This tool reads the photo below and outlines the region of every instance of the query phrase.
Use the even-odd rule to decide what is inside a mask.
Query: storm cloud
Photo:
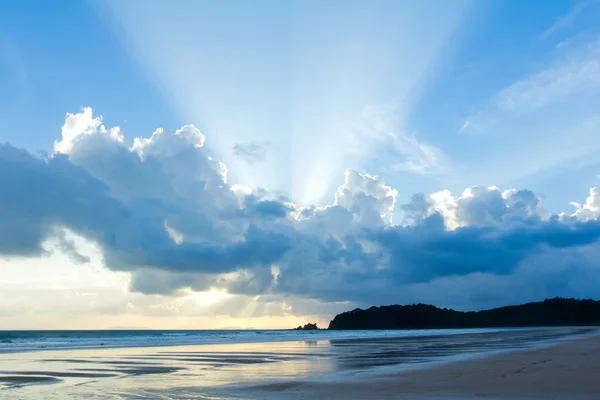
[[[68,114],[53,154],[44,159],[5,143],[0,145],[0,254],[8,256],[44,256],[43,242],[49,239],[58,240],[77,262],[87,262],[60,233],[64,228],[99,245],[108,269],[132,273],[130,290],[145,293],[175,295],[184,288],[200,291],[216,288],[234,294],[292,296],[332,302],[350,302],[363,305],[411,301],[435,302],[442,305],[467,307],[473,300],[483,305],[501,304],[511,293],[506,290],[527,287],[540,296],[585,294],[596,297],[600,272],[593,261],[598,255],[600,200],[595,188],[583,204],[574,203],[574,213],[554,215],[545,210],[539,196],[528,190],[504,190],[494,187],[471,187],[455,198],[449,191],[414,195],[410,204],[396,205],[398,191],[379,178],[348,169],[331,205],[320,207],[296,204],[288,199],[227,181],[227,168],[206,150],[204,135],[191,124],[173,131],[158,129],[149,137],[137,137],[129,148],[118,128],[107,129],[88,107],[77,114]],[[397,208],[405,216],[398,225],[391,219]],[[525,291],[519,296],[529,299]]]

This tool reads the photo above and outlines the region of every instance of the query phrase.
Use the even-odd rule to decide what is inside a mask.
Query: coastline
[[[307,399],[314,398],[335,400],[340,399],[467,399],[474,398],[515,399],[597,400],[600,392],[600,333],[596,332],[593,336],[571,339],[540,348],[512,351],[472,359],[456,361],[423,369],[384,375],[363,380],[286,382],[260,385],[241,389],[235,393],[251,399]]]

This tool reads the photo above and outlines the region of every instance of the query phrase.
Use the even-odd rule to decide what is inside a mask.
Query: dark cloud
[[[0,252],[6,255],[18,255],[33,256],[43,254],[42,242],[55,235],[55,227],[64,227],[101,245],[109,268],[120,270],[133,270],[142,266],[161,268],[174,271],[184,271],[191,270],[216,272],[229,272],[245,266],[268,265],[278,260],[289,246],[289,241],[283,234],[265,231],[251,224],[242,232],[238,232],[239,240],[221,243],[195,242],[175,243],[165,228],[165,220],[174,210],[157,199],[153,202],[130,201],[124,202],[111,196],[109,187],[86,170],[71,163],[66,156],[59,154],[48,160],[43,160],[3,143],[0,147],[0,185],[3,189],[0,207]],[[215,227],[202,224],[203,234],[209,236]]]
[[[412,196],[411,201],[407,204],[401,205],[400,209],[401,208],[404,212],[404,222],[408,224],[414,224],[423,219],[427,216],[429,208],[431,207],[431,203],[427,199],[425,194],[421,193],[417,193]]]
[[[594,243],[600,235],[600,223],[593,221],[568,225],[552,220],[541,222],[532,226],[524,226],[505,229],[490,227],[462,227],[452,231],[444,230],[441,221],[437,224],[440,229],[420,229],[420,227],[396,227],[387,229],[377,234],[377,240],[390,254],[390,265],[401,278],[403,282],[424,282],[446,276],[461,276],[476,272],[486,272],[496,274],[510,274],[528,256],[553,248],[564,248],[582,246]],[[429,217],[441,220],[441,216],[437,214]]]
[[[246,209],[249,214],[267,218],[271,217],[276,218],[282,218],[286,216],[292,210],[290,207],[279,201],[273,200],[259,200],[254,196],[247,196],[245,200],[245,205]]]
[[[51,238],[76,262],[89,262],[64,235],[65,228],[98,244],[109,269],[132,272],[131,290],[149,294],[179,295],[184,288],[199,291],[215,288],[242,295],[287,296],[366,305],[411,301],[433,302],[444,306],[497,305],[516,289],[523,291],[519,298],[530,300],[524,293],[529,286],[538,296],[575,295],[580,291],[596,298],[600,293],[600,271],[594,267],[598,252],[600,202],[597,190],[592,190],[584,205],[578,205],[573,215],[550,215],[534,192],[477,187],[469,188],[457,199],[446,191],[430,195],[416,194],[409,204],[400,206],[405,218],[402,225],[390,224],[398,193],[379,178],[348,170],[331,206],[302,208],[262,190],[251,190],[228,185],[225,166],[209,157],[203,148],[204,137],[194,126],[187,126],[173,132],[158,130],[149,138],[136,139],[131,149],[124,146],[118,130],[106,130],[88,113],[67,116],[77,123],[66,124],[55,154],[43,159],[6,144],[0,144],[0,255],[39,256],[45,253],[43,242]]]
[[[65,229],[57,229],[53,234],[55,241],[54,245],[61,253],[66,254],[73,263],[78,264],[85,264],[91,261],[90,257],[80,254],[77,249],[74,240],[68,238]]]
[[[267,146],[258,142],[250,142],[248,143],[238,143],[233,146],[233,151],[235,155],[245,160],[246,162],[251,163],[261,162],[265,160],[267,151]]]

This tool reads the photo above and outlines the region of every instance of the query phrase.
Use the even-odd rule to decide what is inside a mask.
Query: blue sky
[[[249,324],[265,326],[294,325],[310,315],[320,319],[351,306],[416,300],[463,308],[477,308],[507,303],[503,296],[476,293],[482,279],[495,288],[527,283],[541,259],[559,251],[560,271],[578,260],[572,279],[562,288],[548,271],[547,285],[538,287],[538,296],[596,294],[581,283],[596,273],[586,269],[594,252],[594,224],[600,204],[591,189],[599,183],[600,3],[596,1],[440,1],[220,2],[194,1],[88,1],[36,2],[24,0],[0,5],[0,141],[5,142],[5,166],[26,181],[41,182],[34,159],[44,163],[38,172],[62,187],[61,198],[43,186],[29,189],[11,187],[12,193],[35,194],[48,202],[3,204],[22,231],[0,252],[6,256],[6,290],[25,290],[32,301],[45,295],[21,271],[23,263],[50,271],[70,259],[56,286],[80,294],[90,271],[103,277],[87,292],[99,295],[110,286],[121,302],[103,314],[93,307],[71,312],[102,314],[98,327],[119,324],[133,308],[141,326],[153,326],[172,314],[153,315],[150,310],[186,307],[198,298],[212,298],[205,317],[220,315],[223,320],[202,322],[214,326]],[[360,276],[377,291],[384,279],[406,287],[406,295],[395,297],[383,287],[381,297],[351,293]],[[463,239],[468,256],[442,252],[431,259],[428,252],[453,232]],[[588,237],[571,242],[557,224],[584,224]],[[492,226],[504,240],[492,246],[477,229]],[[522,238],[513,225],[516,221],[546,233]],[[108,225],[104,226],[75,200],[86,198]],[[317,270],[297,262],[311,252],[319,253]],[[30,320],[6,315],[4,324],[30,328]],[[236,307],[251,298],[256,312],[236,315]],[[337,290],[324,290],[318,280],[341,279]],[[426,226],[441,241],[420,242]],[[59,211],[66,203],[79,212],[78,218]],[[145,221],[143,234],[123,220]],[[535,244],[514,248],[514,240]],[[156,247],[157,252],[138,252],[145,246]],[[455,294],[465,290],[473,295],[462,298]],[[20,170],[16,158],[31,167]],[[432,296],[440,287],[448,296]],[[16,184],[6,173],[4,185]],[[16,148],[24,148],[27,155],[17,156]],[[567,251],[559,236],[574,247]]]
[[[107,122],[118,125],[128,124],[137,130],[151,130],[164,123],[179,124],[174,112],[158,91],[151,79],[140,73],[139,67],[120,43],[92,3],[77,1],[64,1],[60,5],[30,1],[15,1],[2,4],[3,11],[1,17],[1,79],[2,139],[35,151],[51,151],[57,129],[63,124],[65,113],[70,110],[75,111],[94,102],[94,107],[107,116]],[[126,108],[134,108],[138,110],[133,114],[127,113]]]
[[[578,95],[565,96],[553,110],[516,115],[495,116],[496,110],[486,111],[500,90],[556,65],[594,43],[598,29],[595,23],[596,3],[495,1],[482,4],[460,2],[431,8],[415,6],[405,2],[379,2],[374,8],[360,2],[320,4],[263,2],[256,6],[232,3],[233,7],[199,2],[180,2],[177,7],[157,1],[152,7],[134,2],[64,2],[59,6],[25,1],[6,4],[2,16],[2,139],[35,151],[49,151],[66,114],[90,105],[110,125],[117,125],[135,135],[162,127],[171,129],[192,122],[212,138],[214,150],[229,158],[233,141],[269,143],[273,148],[271,156],[280,171],[276,176],[257,165],[257,184],[315,202],[327,202],[344,168],[357,167],[358,161],[327,160],[331,155],[319,155],[316,161],[329,171],[327,185],[314,196],[306,194],[311,184],[301,181],[313,146],[320,136],[340,137],[348,122],[368,106],[404,105],[395,117],[400,118],[403,130],[414,133],[419,141],[439,148],[457,170],[452,176],[425,176],[385,170],[394,160],[362,158],[361,167],[367,172],[380,175],[401,189],[401,198],[419,191],[435,191],[444,186],[457,190],[470,185],[517,185],[537,189],[549,198],[547,206],[558,212],[570,199],[564,190],[553,191],[555,175],[576,190],[585,191],[595,179],[594,166],[585,166],[588,177],[580,176],[580,165],[553,171],[549,156],[531,156],[549,136],[560,137],[593,112],[593,104]],[[477,116],[488,121],[473,134],[458,133],[466,118]],[[531,164],[527,170],[503,171],[506,158],[517,156]],[[562,176],[577,174],[580,186]],[[24,23],[37,29],[23,29]],[[512,142],[517,136],[522,145]]]

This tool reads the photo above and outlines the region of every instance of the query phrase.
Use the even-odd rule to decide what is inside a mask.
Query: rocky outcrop
[[[307,324],[302,327],[303,326],[299,326],[293,330],[316,330],[320,329],[318,328],[316,323],[307,323]]]

